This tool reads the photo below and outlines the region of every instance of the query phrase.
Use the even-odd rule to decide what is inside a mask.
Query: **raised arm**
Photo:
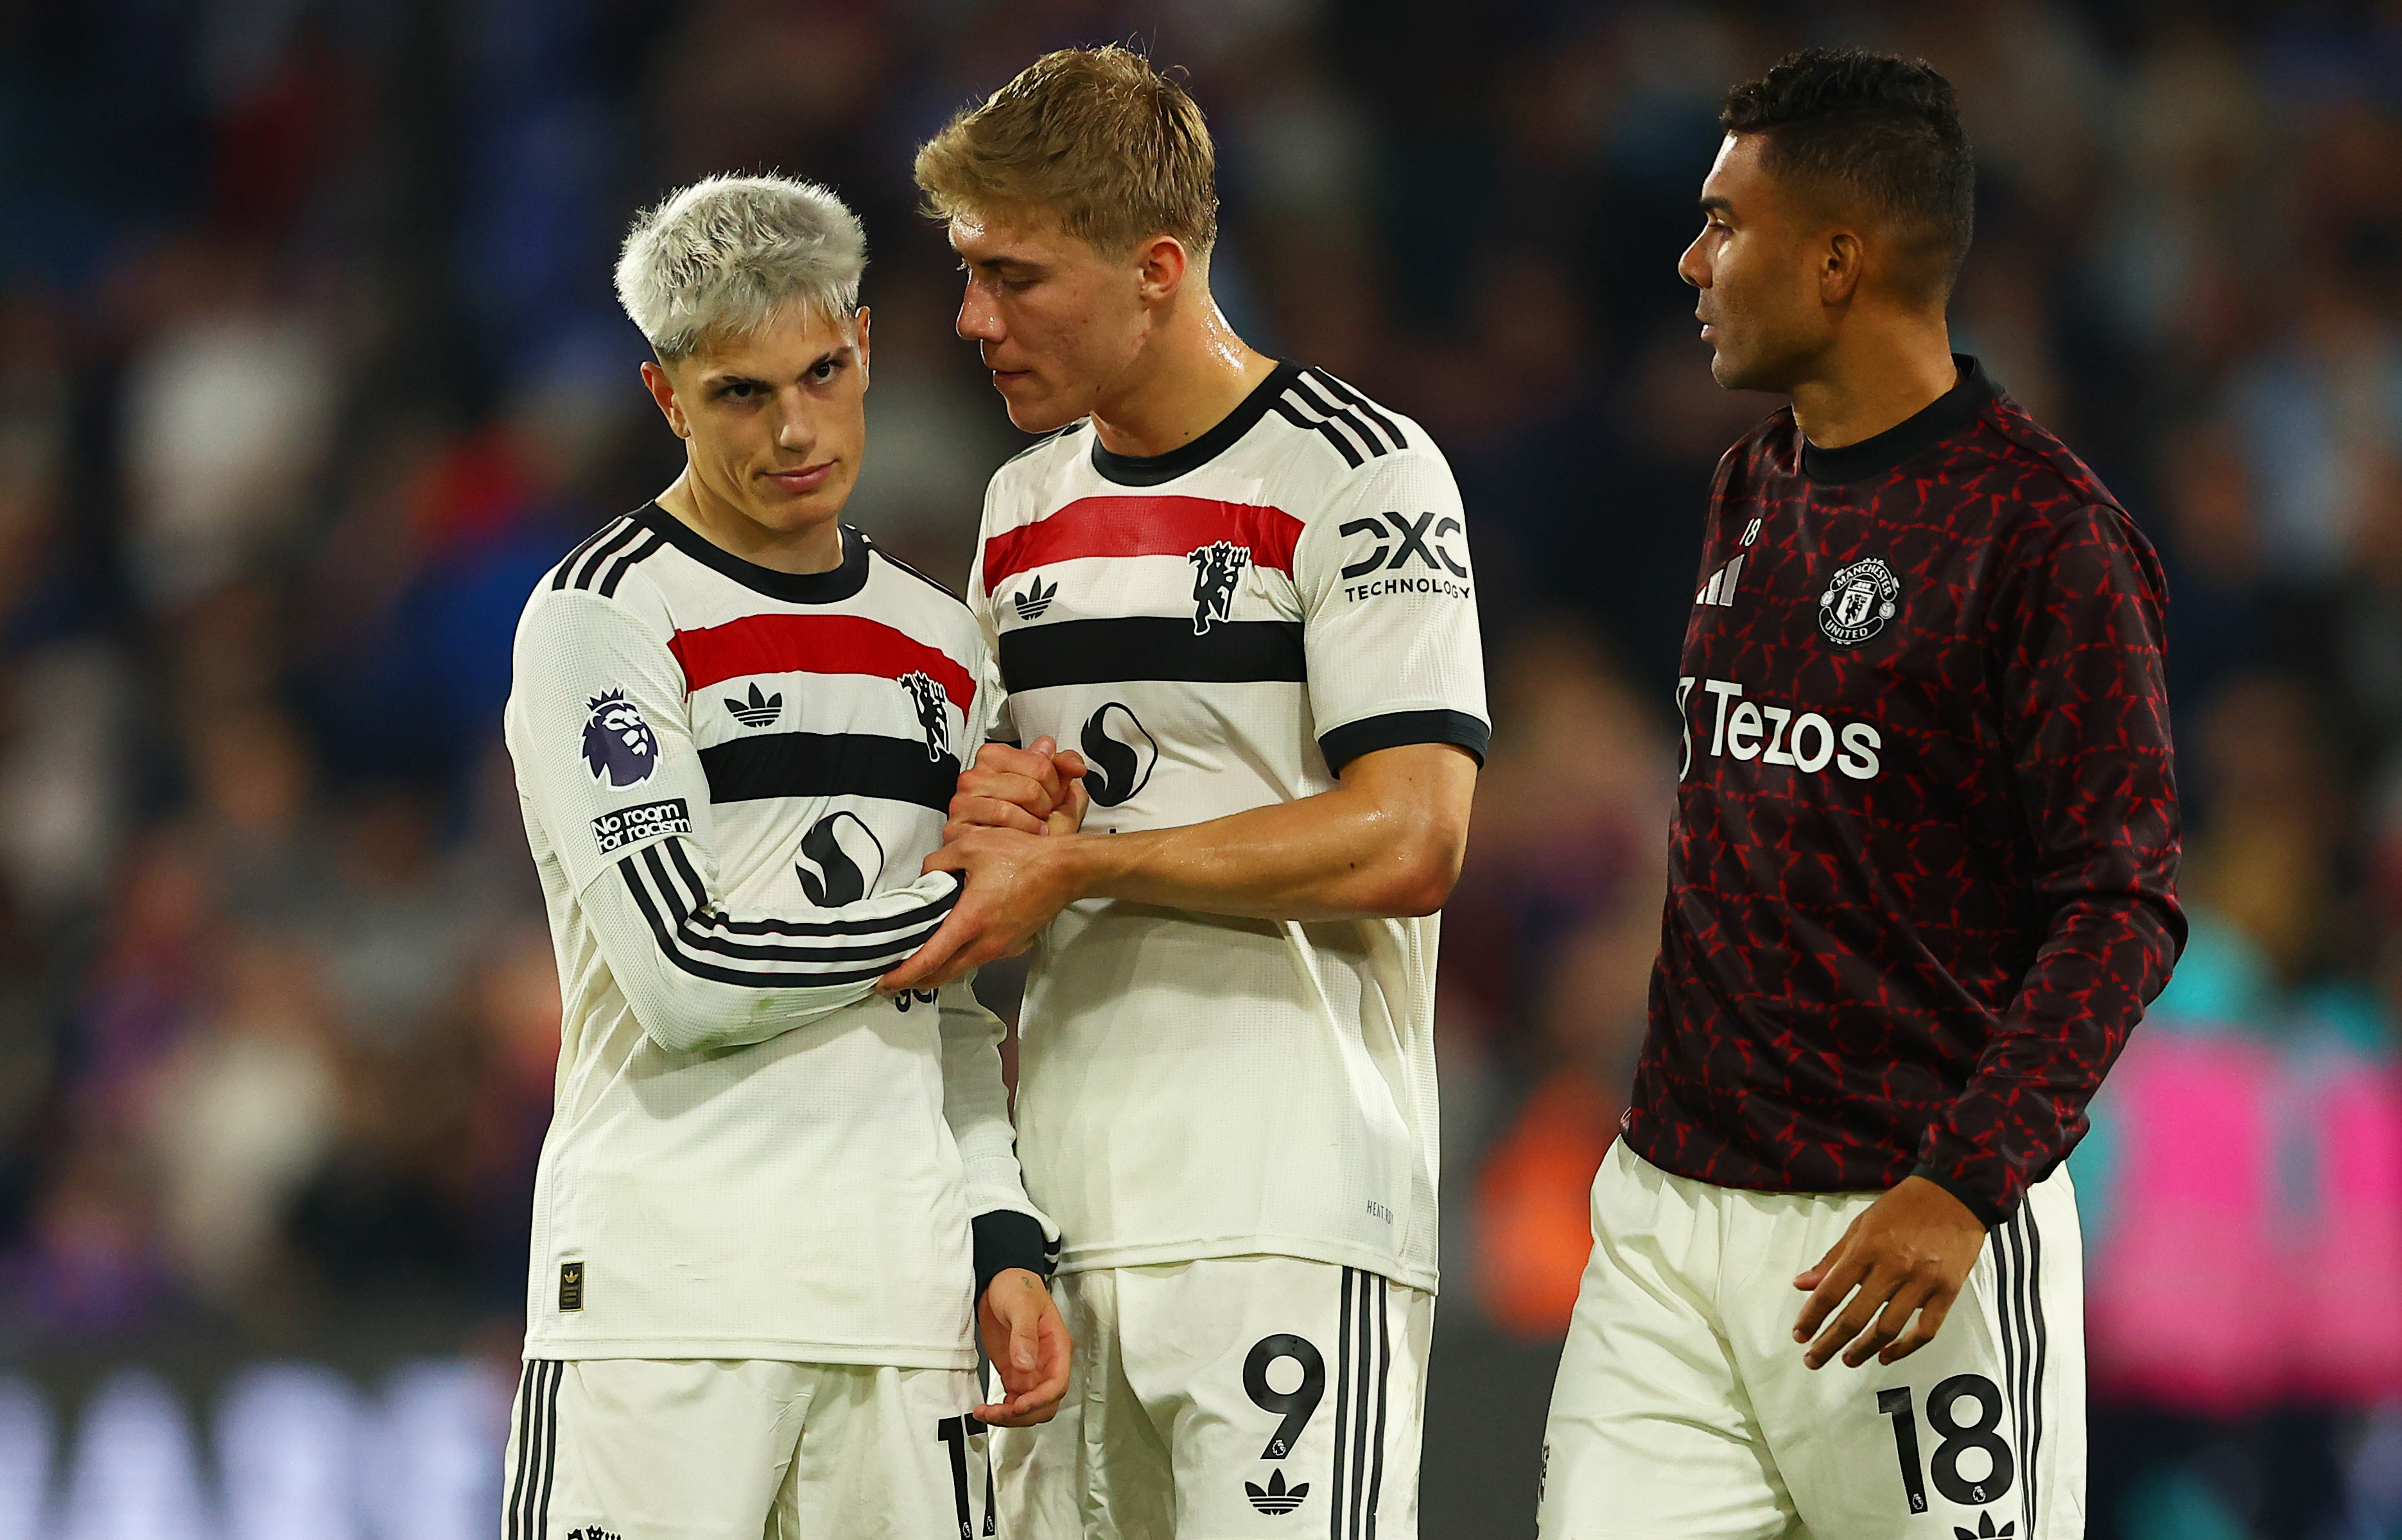
[[[611,974],[647,1036],[667,1052],[692,1052],[754,1043],[815,1021],[872,994],[877,978],[932,935],[955,904],[959,880],[944,873],[844,905],[772,914],[733,910],[721,887],[708,781],[686,725],[683,673],[663,638],[624,601],[572,589],[542,594],[530,608],[518,634],[507,735],[523,794],[586,914]]]

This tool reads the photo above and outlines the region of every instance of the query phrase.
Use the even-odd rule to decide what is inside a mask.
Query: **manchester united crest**
[[[1900,584],[1889,566],[1880,558],[1870,557],[1842,567],[1834,574],[1820,598],[1819,628],[1827,640],[1847,648],[1878,636],[1898,612]]]

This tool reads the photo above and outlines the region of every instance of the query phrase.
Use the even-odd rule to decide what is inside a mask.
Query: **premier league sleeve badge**
[[[654,731],[637,707],[626,699],[623,690],[612,690],[587,701],[588,716],[583,731],[582,756],[595,780],[614,788],[628,787],[649,778],[658,766],[659,749]]]

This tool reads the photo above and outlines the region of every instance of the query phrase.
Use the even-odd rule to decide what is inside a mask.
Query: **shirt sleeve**
[[[2181,846],[2162,658],[2165,586],[2156,554],[2119,510],[2094,506],[2033,537],[2035,548],[1997,597],[1995,643],[2005,748],[2038,859],[2036,881],[2049,921],[2035,962],[1961,1096],[1924,1138],[1917,1174],[1942,1184],[1990,1225],[2005,1221],[2032,1183],[2050,1174],[2086,1132],[2087,1105],[2150,1000],[2163,988],[2187,935],[2174,887]]]
[[[698,1052],[763,1041],[867,997],[877,980],[930,937],[957,899],[959,880],[942,873],[842,905],[779,914],[735,910],[721,887],[707,777],[688,730],[682,670],[657,632],[618,600],[572,589],[539,595],[519,627],[508,735],[521,790],[567,875],[609,969],[648,1037],[668,1052]]]
[[[1321,751],[1335,773],[1363,753],[1415,743],[1456,743],[1483,762],[1490,735],[1473,580],[1463,507],[1450,469],[1437,454],[1415,447],[1373,459],[1348,474],[1306,526],[1296,546],[1294,577],[1303,610],[1308,688]]]
[[[979,699],[986,704],[987,721],[983,731],[970,734],[971,745],[992,740],[1017,746],[1021,741],[1015,724],[999,663],[999,635],[993,599],[984,582],[985,544],[991,528],[992,487],[987,487],[977,545],[965,592],[971,612],[978,625],[985,651],[985,661],[980,681]],[[972,748],[966,758],[972,763],[974,754]]]
[[[1004,1024],[978,1001],[967,979],[945,987],[939,996],[946,1116],[965,1169],[969,1213],[973,1214],[977,1296],[999,1272],[1019,1267],[1047,1276],[1055,1270],[1061,1242],[1058,1227],[1030,1203],[1024,1189],[999,1050],[1005,1032]]]

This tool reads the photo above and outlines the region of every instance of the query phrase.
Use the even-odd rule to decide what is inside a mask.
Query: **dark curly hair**
[[[1764,135],[1763,169],[1781,182],[1843,193],[1863,200],[1892,220],[1904,249],[1904,280],[1913,291],[1939,301],[1948,295],[1972,240],[1975,176],[1972,150],[1961,127],[1956,95],[1950,82],[1924,61],[1851,49],[1812,48],[1788,54],[1760,78],[1732,89],[1719,118],[1729,131]]]

